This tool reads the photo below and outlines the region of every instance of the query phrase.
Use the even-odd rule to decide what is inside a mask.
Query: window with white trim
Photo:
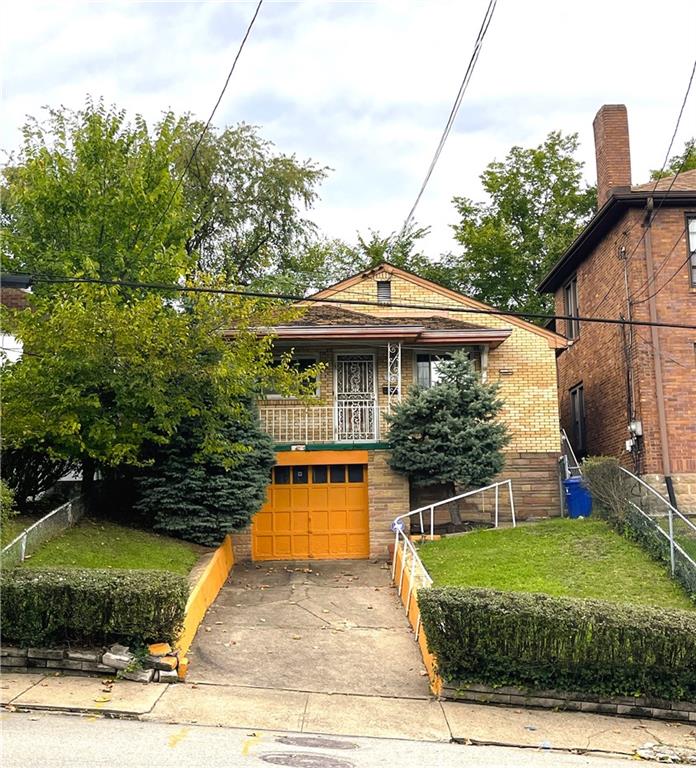
[[[582,457],[586,452],[586,434],[585,415],[584,388],[582,382],[569,390],[570,399],[571,421],[571,444],[577,456]]]
[[[690,265],[690,286],[696,288],[696,216],[690,216],[687,220],[688,231],[687,244],[690,257],[689,261]]]
[[[565,285],[563,290],[564,306],[564,314],[567,316],[574,316],[565,320],[566,332],[566,338],[570,340],[576,339],[579,335],[579,320],[575,318],[579,315],[578,306],[577,281],[577,277],[575,274]]]

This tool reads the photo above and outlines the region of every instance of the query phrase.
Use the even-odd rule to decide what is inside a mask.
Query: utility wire
[[[651,294],[644,298],[634,302],[634,304],[640,304],[650,300],[659,294],[677,275],[694,257],[696,254],[696,249],[689,252],[685,261],[681,263],[668,279],[656,290]]]
[[[696,71],[696,60],[695,58],[688,83],[668,148],[666,152],[659,174],[652,191],[654,195],[670,156],[674,142],[676,138],[683,114],[691,89]],[[677,171],[673,176],[669,185],[656,210],[650,216],[650,220],[644,230],[641,237],[626,258],[627,263],[632,259],[647,235],[648,228],[659,212],[671,190],[677,178],[682,171],[688,159],[688,153],[685,154]],[[612,283],[603,297],[589,314],[595,315],[616,285]],[[626,232],[622,233],[624,237],[628,237],[639,221],[635,220]],[[640,293],[649,282],[649,280],[635,292]],[[618,241],[618,237],[614,240],[614,246]]]
[[[170,208],[183,183],[187,173],[208,130],[225,93],[245,45],[262,6],[263,0],[259,0],[254,13],[238,49],[221,91],[204,127],[197,140],[175,187],[166,205],[149,234],[142,250],[146,250]]]
[[[300,303],[305,302],[325,304],[372,306],[384,308],[384,304],[374,300],[343,298],[339,299],[310,296],[306,297],[290,294],[248,290],[217,288],[120,280],[104,280],[99,278],[59,276],[55,275],[34,275],[26,276],[29,281],[59,284],[97,284],[116,287],[139,288],[169,292],[226,295],[251,298],[259,298]],[[507,317],[512,317],[521,319],[566,320],[628,326],[664,327],[696,330],[696,325],[603,318],[597,318],[572,315],[556,315],[505,310],[439,305],[438,310],[454,313]],[[392,302],[389,306],[396,308],[417,309],[433,309],[432,306],[416,303],[406,303]]]
[[[459,109],[476,65],[484,39],[491,21],[498,0],[490,0],[487,8],[467,68],[453,104],[441,137],[417,196],[401,228],[402,233],[406,230],[422,197],[453,126]]]

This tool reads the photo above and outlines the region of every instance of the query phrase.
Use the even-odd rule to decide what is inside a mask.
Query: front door
[[[377,439],[378,422],[375,383],[375,363],[374,354],[337,354],[335,362],[335,383],[336,397],[334,426],[335,424],[335,440],[340,441],[372,441]]]

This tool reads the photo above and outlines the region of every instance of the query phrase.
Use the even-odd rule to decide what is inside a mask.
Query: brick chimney
[[[602,105],[593,122],[597,171],[597,186],[598,208],[602,207],[612,193],[620,188],[627,190],[631,185],[631,167],[627,111],[624,104]]]

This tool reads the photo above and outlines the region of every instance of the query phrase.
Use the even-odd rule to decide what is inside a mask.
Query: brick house
[[[491,309],[453,291],[385,263],[314,294],[314,299],[331,298],[332,304],[305,303],[306,311],[299,319],[274,329],[274,347],[280,352],[291,350],[299,366],[324,363],[316,389],[316,403],[309,404],[271,395],[258,404],[263,426],[276,441],[277,461],[265,506],[255,517],[249,529],[234,536],[235,556],[254,560],[382,557],[392,539],[390,525],[395,516],[412,509],[408,479],[390,470],[385,441],[387,426],[384,416],[413,385],[430,386],[437,380],[438,359],[457,349],[467,349],[483,379],[500,381],[506,421],[512,436],[502,477],[513,479],[518,517],[546,516],[559,512],[557,465],[559,446],[555,354],[566,342],[554,333],[521,320],[448,311],[448,307]],[[340,299],[377,302],[370,306],[341,303]],[[397,304],[428,304],[428,309],[408,309]]]
[[[556,314],[655,321],[696,325],[696,169],[638,186],[632,186],[627,112],[624,105],[604,105],[594,120],[597,169],[598,211],[539,286],[541,292],[554,293]],[[616,455],[627,468],[642,475],[660,491],[666,493],[684,509],[696,509],[696,330],[634,327],[566,321],[561,328],[569,344],[558,356],[558,380],[561,423],[578,455]]]

